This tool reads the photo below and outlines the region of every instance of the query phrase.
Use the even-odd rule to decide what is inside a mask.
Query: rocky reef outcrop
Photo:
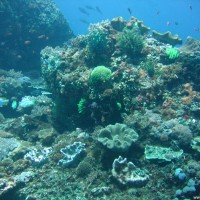
[[[53,2],[52,0],[47,0],[43,1],[39,0],[35,1],[29,0],[18,0],[14,1],[4,0],[0,2],[0,28],[1,26],[0,35],[0,52],[1,56],[0,61],[0,68],[4,68],[6,69],[11,68],[28,70],[35,69],[40,67],[40,50],[48,45],[54,46],[62,44],[73,36],[73,33],[63,15]]]

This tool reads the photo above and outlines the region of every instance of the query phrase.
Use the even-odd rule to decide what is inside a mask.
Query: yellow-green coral
[[[172,47],[168,48],[166,50],[166,55],[167,55],[169,59],[175,59],[179,57],[179,51],[176,49]]]
[[[95,67],[91,73],[90,78],[91,83],[95,85],[104,83],[108,81],[109,80],[110,80],[112,73],[110,69],[104,66],[98,66],[96,67]]]
[[[85,112],[86,108],[86,99],[81,98],[78,104],[77,103],[78,108],[78,112],[81,114]]]

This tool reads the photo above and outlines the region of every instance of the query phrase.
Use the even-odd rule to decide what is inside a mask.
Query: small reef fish
[[[192,5],[189,5],[189,8],[192,12]]]
[[[80,19],[80,23],[81,22],[88,25],[91,24],[89,22],[83,19]]]
[[[130,15],[132,15],[132,11],[131,8],[128,7],[127,9]]]
[[[88,16],[89,16],[89,14],[84,8],[80,7],[78,8],[80,12]]]
[[[19,53],[17,56],[18,59],[21,59],[22,57]]]
[[[96,7],[96,11],[101,14],[103,14],[99,7],[97,5]]]
[[[36,38],[41,39],[46,38],[46,36],[44,35],[40,35]]]
[[[199,32],[199,28],[197,27],[195,27],[194,30],[195,32]]]
[[[50,92],[45,91],[41,91],[41,94],[44,95],[52,95],[52,93]]]
[[[0,97],[0,107],[6,106],[9,102],[9,100],[3,97]]]
[[[159,15],[160,13],[160,11],[158,11],[157,10],[156,15]]]
[[[173,23],[176,25],[180,24],[176,21]]]
[[[13,100],[11,105],[12,109],[16,110],[14,109],[16,109],[18,104],[16,100]]]
[[[171,23],[168,21],[166,23],[167,26],[170,26]]]
[[[23,42],[25,43],[23,44],[27,45],[31,44],[31,41],[28,40]]]
[[[5,46],[6,42],[2,42],[1,41],[0,46]]]
[[[89,5],[86,5],[85,8],[89,10],[95,10],[95,8]]]

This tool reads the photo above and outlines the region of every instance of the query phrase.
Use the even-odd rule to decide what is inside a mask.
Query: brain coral
[[[138,138],[138,134],[132,129],[123,124],[116,123],[115,125],[109,125],[99,131],[98,140],[101,143],[108,148],[114,151],[123,152],[127,151],[132,144],[132,143],[136,142]]]

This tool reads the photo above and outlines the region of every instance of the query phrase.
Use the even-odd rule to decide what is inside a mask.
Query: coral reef
[[[23,73],[12,70],[0,70],[0,102],[6,100],[7,104],[1,104],[0,117],[0,199],[14,199],[27,200],[40,199],[44,200],[55,199],[110,199],[172,199],[177,200],[198,198],[200,191],[200,164],[199,160],[200,144],[200,87],[199,74],[200,64],[199,41],[189,37],[181,49],[172,47],[155,39],[148,33],[149,29],[143,22],[133,17],[128,22],[119,17],[109,21],[107,20],[90,26],[88,34],[79,36],[67,42],[61,47],[45,47],[41,52],[42,79],[34,72]],[[120,36],[128,46],[119,45]],[[138,41],[142,43],[142,48],[136,45]],[[142,39],[134,42],[137,37]],[[44,4],[51,1],[47,0]],[[128,47],[131,52],[127,51]]]
[[[200,41],[193,38],[189,36],[188,36],[185,43],[180,47],[180,50],[183,51],[192,52],[190,53],[197,51],[199,51],[200,49]]]
[[[112,28],[118,31],[122,31],[126,26],[126,21],[121,17],[116,17],[118,18],[114,18],[111,20],[111,24]]]

